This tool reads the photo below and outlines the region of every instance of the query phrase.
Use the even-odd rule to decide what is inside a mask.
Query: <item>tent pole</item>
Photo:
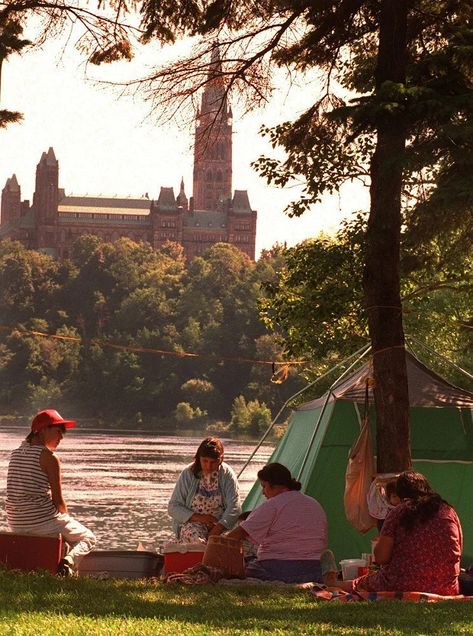
[[[406,334],[406,337],[410,340],[431,353],[444,361],[457,370],[462,373],[471,380],[473,380],[473,375],[471,374],[449,359],[436,351],[432,349],[427,345],[418,340],[414,337],[409,334]]]
[[[316,384],[336,369],[361,353],[365,353],[366,349],[372,346],[368,344],[362,347],[347,358],[340,362],[306,386],[288,398],[272,421],[270,425],[259,441],[257,445],[239,472],[236,478],[240,478],[241,475],[250,463],[257,452],[273,428],[281,414],[290,402]]]
[[[332,390],[351,370],[365,355],[371,351],[371,345],[368,345],[361,355],[333,382],[328,391],[327,396],[314,428],[310,441],[305,453],[301,467],[298,474],[297,479],[300,481],[312,447],[321,421],[326,409],[326,407],[332,395]]]

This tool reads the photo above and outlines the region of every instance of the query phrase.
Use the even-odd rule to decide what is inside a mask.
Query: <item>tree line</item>
[[[7,241],[0,243],[0,290],[1,318],[0,407],[3,414],[27,414],[48,406],[114,425],[180,427],[204,426],[215,420],[230,422],[233,430],[257,434],[271,422],[271,413],[303,382],[294,375],[283,385],[271,384],[272,364],[251,363],[257,360],[270,362],[282,359],[283,348],[260,320],[258,306],[262,293],[262,286],[276,277],[276,270],[282,258],[278,249],[264,253],[256,264],[236,248],[227,244],[216,244],[204,255],[186,264],[181,246],[170,243],[157,252],[148,245],[123,238],[114,243],[105,243],[93,236],[85,236],[76,241],[71,260],[59,262],[45,254],[24,249],[19,243]]]
[[[71,259],[60,262],[43,253],[25,250],[18,242],[0,241],[0,414],[5,415],[27,415],[49,405],[81,417],[116,426],[178,428],[184,429],[226,425],[234,433],[259,435],[290,396],[369,341],[362,289],[363,255],[367,216],[361,213],[343,225],[335,236],[320,235],[291,248],[276,246],[254,262],[232,245],[216,244],[203,255],[186,263],[181,246],[170,242],[158,251],[124,237],[111,245],[94,236],[83,236],[75,243]],[[471,252],[466,245],[452,249],[453,237],[444,236],[430,243],[430,258],[414,265],[407,230],[403,232],[401,259],[404,320],[408,334],[467,369],[471,350]],[[473,388],[438,357],[423,351],[422,358],[440,373],[468,389]],[[302,365],[284,367],[283,361],[304,360]],[[273,384],[273,376],[285,381]],[[318,395],[326,387],[317,386]]]

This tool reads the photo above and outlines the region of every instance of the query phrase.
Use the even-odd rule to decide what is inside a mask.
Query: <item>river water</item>
[[[70,513],[96,533],[99,541],[96,549],[136,549],[139,543],[155,544],[172,538],[171,523],[166,511],[167,503],[179,473],[192,459],[201,438],[166,436],[134,431],[116,432],[78,429],[68,432],[56,452],[61,461],[63,491]],[[26,432],[22,429],[1,426],[0,431],[0,531],[7,530],[4,506],[7,468],[10,451],[19,446]],[[238,473],[257,443],[245,442],[223,439],[225,447],[225,460]],[[243,500],[256,478],[256,473],[267,461],[272,451],[272,446],[263,445],[239,481]]]

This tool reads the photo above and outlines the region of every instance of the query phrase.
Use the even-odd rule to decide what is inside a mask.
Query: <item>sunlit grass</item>
[[[434,604],[414,604],[396,601],[343,604],[332,602],[315,601],[307,591],[293,588],[242,586],[200,586],[190,587],[125,580],[104,581],[85,578],[73,579],[59,579],[46,574],[24,575],[0,571],[0,634],[9,636],[38,635],[96,636],[121,635],[181,635],[191,636],[206,635],[315,634],[335,636],[462,635],[473,634],[473,602],[450,602]]]

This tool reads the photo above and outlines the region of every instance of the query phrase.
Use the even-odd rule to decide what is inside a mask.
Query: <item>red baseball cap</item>
[[[61,415],[55,410],[51,409],[47,409],[39,412],[35,415],[32,421],[31,428],[31,432],[38,432],[49,426],[58,425],[63,426],[67,429],[74,427],[76,425],[76,421],[63,419]]]

